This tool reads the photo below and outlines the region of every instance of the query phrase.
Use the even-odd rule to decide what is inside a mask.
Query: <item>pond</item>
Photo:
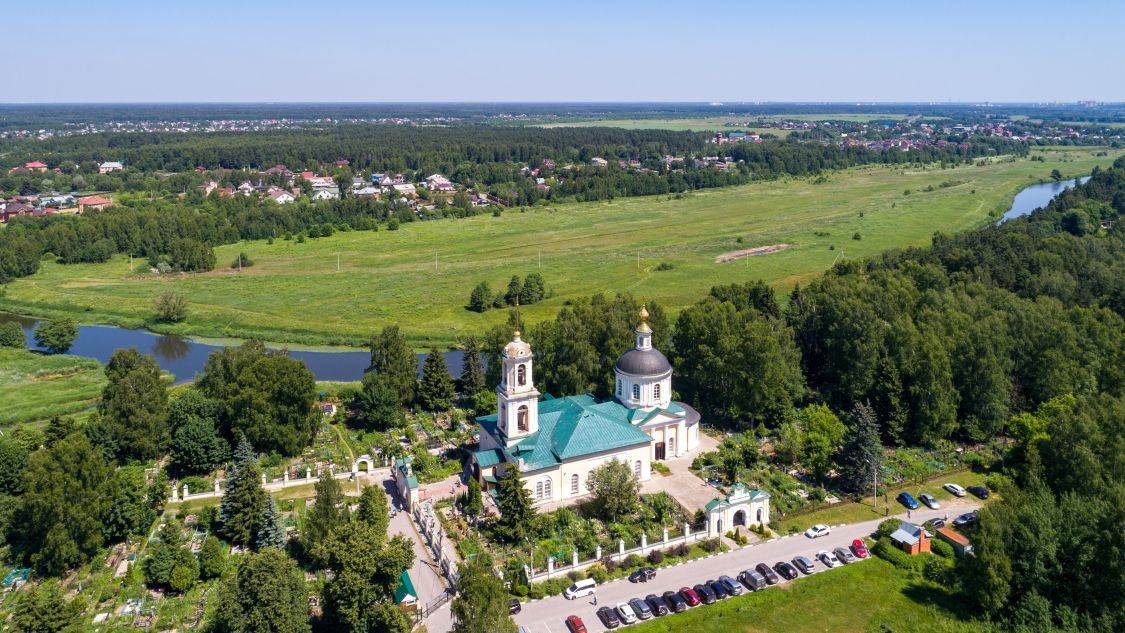
[[[226,346],[195,341],[190,338],[174,335],[163,335],[144,330],[136,330],[104,325],[79,325],[79,334],[69,353],[74,355],[96,359],[105,364],[116,349],[134,347],[140,352],[154,357],[163,370],[175,375],[177,384],[192,381],[196,373],[201,372],[207,357]],[[304,361],[319,381],[358,381],[370,364],[370,354],[366,351],[353,350],[297,351],[290,350],[289,357]],[[35,345],[33,332],[38,320],[0,313],[0,322],[13,321],[19,322],[25,332],[29,349],[42,350]],[[462,351],[451,351],[444,354],[451,373],[455,378],[459,376],[463,358]],[[419,371],[426,355],[418,353]]]
[[[1029,214],[1036,209],[1043,207],[1065,190],[1088,181],[1091,176],[1087,176],[1076,179],[1064,180],[1057,182],[1042,183],[1031,185],[1023,189],[1015,196],[1012,206],[1003,216],[998,224],[1002,223],[1007,220]]]

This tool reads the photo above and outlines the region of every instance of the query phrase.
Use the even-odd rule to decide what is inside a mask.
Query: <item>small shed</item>
[[[953,548],[956,555],[962,558],[973,552],[973,546],[970,540],[962,534],[948,527],[937,528],[936,534],[937,538],[950,544]]]
[[[417,593],[407,570],[404,570],[400,576],[400,582],[394,593],[394,597],[395,603],[401,607],[409,609],[416,608],[418,600]]]
[[[891,540],[899,549],[908,554],[913,555],[923,552],[929,552],[931,548],[930,545],[930,540],[925,531],[921,526],[906,522],[902,522],[900,526],[895,532],[890,535]]]

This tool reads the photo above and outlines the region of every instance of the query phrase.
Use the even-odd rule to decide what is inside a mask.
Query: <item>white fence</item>
[[[655,550],[663,550],[682,545],[686,545],[709,538],[706,529],[691,533],[690,524],[684,523],[682,534],[670,537],[668,528],[663,528],[663,538],[659,541],[648,543],[647,534],[642,534],[641,542],[639,546],[627,549],[623,539],[618,539],[618,547],[616,552],[609,553],[608,557],[615,561],[619,562],[633,554],[644,556]],[[585,569],[604,560],[605,556],[599,544],[593,558],[583,561],[578,561],[578,551],[572,552],[569,566],[565,560],[560,561],[548,556],[546,570],[533,573],[527,569],[529,582],[538,582],[551,579],[561,573]]]
[[[315,483],[320,477],[322,472],[319,465],[315,475],[310,467],[305,468],[305,478],[290,478],[288,469],[284,472],[282,478],[270,481],[266,481],[266,475],[262,473],[262,484],[267,493],[291,487]],[[222,497],[224,493],[223,480],[215,480],[211,491],[192,493],[186,483],[179,487],[173,484],[171,496],[168,502],[173,503]],[[335,464],[330,464],[327,471],[336,479],[342,479],[356,477],[360,474],[359,465],[366,464],[368,468],[366,472],[370,474],[375,470],[373,461],[366,455],[356,460],[351,471],[344,470],[337,473]]]

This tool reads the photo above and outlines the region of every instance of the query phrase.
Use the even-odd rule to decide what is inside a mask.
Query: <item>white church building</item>
[[[517,331],[501,353],[502,379],[498,389],[498,412],[494,415],[480,418],[480,445],[469,461],[470,476],[478,477],[485,491],[493,488],[507,468],[517,468],[535,503],[540,504],[588,495],[587,478],[592,470],[614,459],[630,465],[641,481],[651,478],[651,462],[682,457],[699,447],[699,414],[688,405],[671,401],[672,368],[666,357],[652,346],[652,333],[646,308],[642,307],[634,347],[623,354],[615,364],[615,397],[601,400],[588,394],[555,398],[541,395],[533,383],[533,352]]]

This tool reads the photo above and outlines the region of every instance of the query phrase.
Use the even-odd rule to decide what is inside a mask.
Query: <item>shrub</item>
[[[650,564],[655,565],[659,565],[663,563],[665,558],[664,552],[660,550],[653,550],[647,557]]]
[[[671,552],[673,556],[682,557],[687,557],[690,553],[690,547],[686,543],[682,543],[672,548]]]
[[[609,571],[601,564],[595,564],[587,569],[587,576],[599,584],[605,583],[609,577]]]
[[[518,597],[526,597],[529,592],[527,586],[522,584],[514,584],[509,592]]]
[[[954,565],[953,561],[935,556],[923,556],[922,573],[923,577],[932,582],[943,585],[949,585],[956,581],[954,570]]]
[[[667,262],[662,262],[655,267],[655,271],[666,271],[674,269],[674,264]]]
[[[877,538],[884,539],[889,536],[898,529],[902,522],[898,519],[886,519],[880,523],[876,531]]]
[[[623,566],[626,568],[635,568],[640,567],[644,565],[644,559],[637,554],[629,554],[624,561]]]
[[[715,538],[709,538],[711,539],[706,539],[700,542],[700,546],[705,552],[712,553],[720,549],[720,543],[719,539]]]
[[[580,573],[574,570],[570,570],[572,571],[567,572],[566,576],[570,581],[575,582],[580,579]]]
[[[936,555],[949,559],[953,558],[955,554],[953,547],[948,543],[942,540],[935,539],[931,541],[931,552]]]
[[[862,239],[862,234],[861,236],[860,232],[855,232],[852,237],[853,240],[858,241]]]
[[[879,540],[871,550],[872,553],[889,562],[896,567],[911,572],[918,572],[923,562],[922,557],[912,556],[907,554],[896,548],[890,541],[890,539],[885,538]]]
[[[231,263],[230,267],[234,269],[250,267],[254,265],[254,261],[246,254],[240,252],[236,258]]]
[[[602,564],[609,573],[615,572],[619,568],[619,564],[612,556],[607,556],[602,559]]]

